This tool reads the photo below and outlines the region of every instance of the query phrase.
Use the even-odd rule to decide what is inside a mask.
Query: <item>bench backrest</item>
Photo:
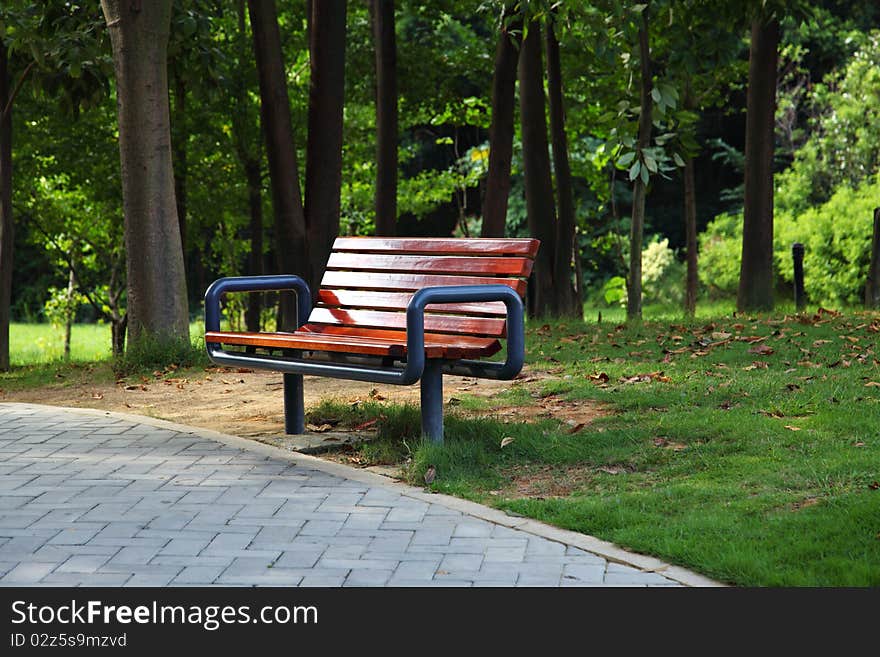
[[[510,286],[523,297],[539,244],[536,239],[339,237],[335,241],[319,291],[317,301],[307,323],[346,332],[352,329],[402,330],[406,327],[405,310],[414,291],[429,286],[500,284]],[[499,338],[505,335],[505,307],[501,302],[427,306],[425,326],[427,332]]]

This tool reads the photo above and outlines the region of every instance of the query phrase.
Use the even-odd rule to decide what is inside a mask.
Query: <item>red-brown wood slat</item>
[[[327,265],[327,269],[366,271],[468,275],[478,275],[527,277],[531,272],[533,261],[527,258],[515,257],[469,257],[426,254],[420,255],[399,255],[335,252],[330,255]]]
[[[360,308],[378,310],[405,310],[412,297],[412,293],[406,292],[384,292],[349,290],[331,290],[321,289],[318,294],[318,303],[326,306]],[[432,304],[426,308],[426,312],[440,312],[452,314],[467,314],[497,316],[505,317],[506,309],[502,302],[488,302],[486,303]]]
[[[271,349],[290,349],[306,351],[326,351],[386,357],[403,357],[406,352],[406,333],[387,331],[372,331],[368,329],[355,329],[357,333],[351,334],[308,330],[304,327],[295,333],[206,332],[206,342],[243,346],[253,346]],[[449,336],[425,335],[425,349],[427,358],[474,358],[492,355],[500,349],[497,340]]]
[[[332,324],[356,327],[406,329],[406,313],[395,312],[318,307],[312,310],[308,324]],[[505,333],[506,320],[498,318],[484,318],[430,314],[425,314],[425,330],[431,332],[497,337],[503,337]]]
[[[526,288],[526,281],[518,278],[499,278],[472,276],[390,273],[351,272],[341,271],[326,271],[322,280],[320,288],[336,288],[383,291],[413,291],[430,286],[473,285],[502,284],[513,288],[520,296],[524,295]]]
[[[518,255],[533,259],[537,253],[540,242],[536,239],[524,238],[495,239],[489,238],[387,238],[365,237],[339,237],[334,242],[333,251],[345,251],[381,253],[385,252],[399,254],[407,253],[464,254],[495,256],[504,255]]]
[[[425,332],[425,344],[429,347],[454,347],[467,353],[459,357],[483,357],[490,356],[500,351],[501,345],[498,339],[460,335],[441,334]],[[349,336],[356,336],[365,335],[397,341],[402,344],[406,344],[406,335],[405,331],[387,329],[369,329],[336,325],[322,324],[307,324],[298,330],[302,332],[313,332],[326,335]]]

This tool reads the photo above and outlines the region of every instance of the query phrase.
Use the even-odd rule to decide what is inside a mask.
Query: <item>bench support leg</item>
[[[433,443],[443,443],[443,408],[442,361],[430,359],[426,361],[420,384],[421,388],[421,409],[422,435],[428,437]]]
[[[288,434],[302,434],[305,430],[305,426],[303,392],[303,376],[298,374],[285,373],[283,376],[284,384],[284,400],[285,432]]]

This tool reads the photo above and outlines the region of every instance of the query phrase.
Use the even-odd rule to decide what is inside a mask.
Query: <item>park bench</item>
[[[285,431],[290,434],[304,433],[302,374],[409,386],[420,380],[422,433],[438,443],[443,439],[442,374],[450,374],[495,379],[512,379],[520,372],[524,359],[524,314],[522,300],[540,242],[533,239],[472,239],[339,237],[335,241],[314,307],[308,285],[299,276],[285,275],[220,278],[208,288],[205,300],[206,351],[213,362],[226,366],[268,369],[284,373]],[[293,290],[296,294],[298,319],[296,332],[237,332],[220,330],[221,297],[228,292],[253,292]],[[500,339],[506,339],[506,360],[484,361],[501,350]]]

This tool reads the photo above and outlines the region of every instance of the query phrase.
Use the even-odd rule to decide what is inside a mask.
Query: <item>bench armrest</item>
[[[300,325],[305,324],[311,312],[311,293],[307,283],[301,277],[294,275],[269,275],[261,276],[228,277],[219,279],[210,285],[205,295],[205,331],[220,331],[220,299],[225,293],[237,292],[282,291],[291,290],[296,293],[297,301],[297,320]]]
[[[407,307],[407,353],[409,358],[419,355],[424,358],[425,349],[424,340],[424,318],[426,305],[431,304],[486,302],[502,301],[505,305],[507,310],[507,360],[503,363],[484,363],[479,361],[463,360],[448,367],[449,373],[461,374],[501,379],[513,379],[523,367],[525,346],[524,313],[522,300],[515,290],[505,285],[497,284],[481,285],[425,287],[414,293]]]

